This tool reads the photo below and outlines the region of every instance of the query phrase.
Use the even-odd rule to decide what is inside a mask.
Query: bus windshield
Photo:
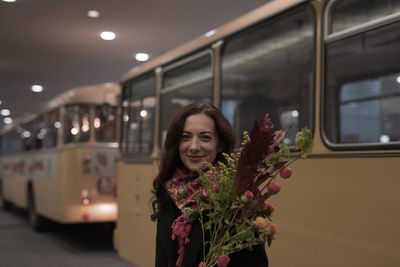
[[[95,114],[93,123],[95,134],[95,140],[98,142],[117,142],[116,128],[117,129],[116,123],[117,119],[117,107],[113,107],[108,105],[96,105],[95,108]]]

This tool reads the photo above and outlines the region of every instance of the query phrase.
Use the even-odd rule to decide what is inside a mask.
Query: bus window
[[[45,136],[46,132],[45,124],[43,115],[33,121],[32,124],[32,133],[31,131],[33,143],[32,145],[32,149],[41,149],[43,144],[43,140]]]
[[[65,107],[64,122],[63,128],[64,130],[64,143],[79,142],[84,142],[89,140],[90,134],[90,124],[89,105],[69,105]]]
[[[125,87],[123,88],[122,97],[122,113],[120,149],[122,154],[150,154],[153,147],[155,108],[155,96],[156,82],[154,73],[148,73],[134,80]]]
[[[6,134],[1,135],[1,154],[5,155],[6,154],[16,153],[22,151],[22,139],[21,132],[22,128],[18,127],[17,129],[14,129],[5,133]]]
[[[95,108],[95,117],[93,123],[94,128],[95,132],[95,137],[97,142],[116,142],[116,134],[117,108],[112,106],[96,105]],[[106,108],[108,111],[103,110]]]
[[[58,134],[58,130],[61,126],[61,124],[59,118],[59,111],[57,110],[53,110],[55,111],[50,112],[47,117],[47,124],[46,143],[46,147],[48,148],[57,146]]]
[[[366,1],[358,0],[348,0],[344,1],[337,1],[333,2],[331,9],[330,16],[330,23],[326,26],[328,26],[328,34],[330,34],[351,28],[380,18],[389,15],[393,14],[400,11],[400,1],[396,0],[370,0]]]
[[[32,134],[32,122],[24,124],[21,127],[21,133],[22,143],[22,147],[23,151],[29,151],[33,149],[34,143],[34,138]]]
[[[396,142],[400,142],[400,60],[400,22],[391,22],[384,25],[380,22],[374,26],[373,22],[363,29],[362,26],[351,34],[342,35],[331,41],[327,41],[326,48],[326,70],[324,131],[327,141],[333,145],[348,144],[380,144]],[[390,6],[399,10],[399,1],[389,1],[394,4],[389,6],[388,1],[367,1],[371,4],[375,2],[375,6],[366,5],[365,1],[337,1],[338,6],[350,4],[349,11],[353,10],[357,15],[361,10],[371,18],[377,18],[383,15],[390,14]],[[352,14],[336,16],[337,8],[333,8],[331,21],[333,25],[341,25],[346,23]]]
[[[210,51],[206,51],[165,67],[160,98],[160,134],[161,146],[165,138],[167,129],[174,115],[181,107],[194,102],[205,102],[212,103],[213,91],[212,58]]]
[[[244,130],[250,131],[255,118],[261,118],[265,113],[269,113],[273,123],[277,129],[286,129],[291,126],[292,130],[288,134],[285,142],[290,145],[295,144],[294,137],[297,130],[305,126],[311,127],[311,115],[314,69],[314,12],[307,6],[263,23],[228,39],[222,53],[221,90],[221,110],[235,128],[239,138]]]

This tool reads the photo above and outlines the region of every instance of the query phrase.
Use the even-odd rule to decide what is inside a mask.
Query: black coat
[[[177,242],[171,239],[172,231],[171,226],[174,220],[180,215],[180,211],[171,200],[167,205],[166,209],[160,212],[157,222],[156,249],[156,267],[174,267],[178,257],[177,252]],[[230,254],[230,261],[227,267],[268,267],[268,260],[263,246],[260,245],[254,246],[252,251],[244,250]],[[198,267],[198,265],[202,259],[202,234],[200,222],[197,220],[193,222],[191,231],[189,235],[190,242],[185,246],[184,255],[182,263],[182,267]]]

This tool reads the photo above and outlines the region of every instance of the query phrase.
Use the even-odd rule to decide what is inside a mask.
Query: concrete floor
[[[10,211],[5,211],[0,208],[0,267],[7,267],[80,267],[140,267],[120,258],[112,246],[112,228],[108,225],[61,225],[54,223],[50,223],[48,229],[44,232],[37,233],[32,230],[28,224],[26,212],[23,210],[14,208]]]

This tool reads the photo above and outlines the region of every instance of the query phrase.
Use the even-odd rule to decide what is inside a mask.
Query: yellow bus
[[[152,183],[158,169],[160,152],[168,125],[176,110],[189,103],[200,101],[210,102],[219,107],[234,127],[239,138],[243,130],[249,130],[254,120],[269,112],[276,129],[285,129],[290,125],[294,125],[284,142],[292,148],[294,144],[294,134],[305,125],[313,131],[315,147],[309,158],[297,161],[293,167],[294,175],[289,181],[282,181],[282,192],[271,200],[278,206],[272,220],[280,227],[276,238],[266,250],[272,267],[302,266],[400,266],[400,214],[398,206],[400,202],[400,27],[400,2],[396,0],[278,0],[268,2],[263,6],[241,17],[126,73],[122,78],[120,158],[117,165],[117,196],[119,212],[115,234],[115,243],[120,256],[144,267],[154,266],[155,238],[156,224],[150,221],[151,208],[150,203]]]
[[[1,135],[0,177],[2,206],[7,209],[14,205],[28,209],[30,225],[36,230],[45,230],[47,219],[65,224],[74,223],[115,222],[117,217],[117,206],[115,194],[115,180],[117,148],[118,102],[120,87],[118,83],[108,83],[71,89],[42,105],[39,111],[15,120],[13,124],[3,131]]]

